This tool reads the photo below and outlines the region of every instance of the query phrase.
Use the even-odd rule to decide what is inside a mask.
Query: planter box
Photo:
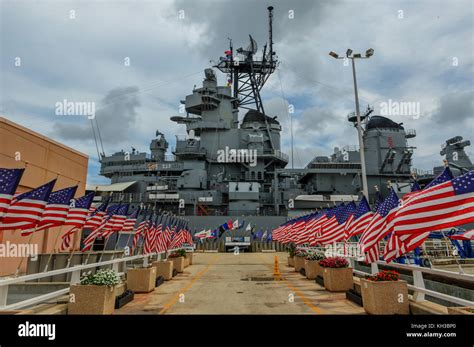
[[[323,287],[324,287],[324,281],[323,277],[318,275],[315,280],[316,283]]]
[[[353,289],[353,279],[352,268],[348,267],[349,268],[323,268],[323,275],[324,285],[327,290],[333,292],[344,292]]]
[[[474,306],[470,306],[466,307],[449,307],[447,308],[448,312],[448,314],[461,315],[474,315]]]
[[[293,267],[294,267],[294,257],[288,256],[288,266]]]
[[[185,259],[185,258],[181,256],[179,257],[173,258],[169,258],[173,263],[173,269],[177,271],[178,273],[182,273],[184,271]]]
[[[346,292],[346,299],[355,303],[360,306],[363,306],[363,303],[362,296],[353,289],[350,289],[350,290]]]
[[[127,272],[127,289],[128,289],[134,292],[139,292],[146,293],[150,292],[155,289],[156,273],[156,268],[153,266],[146,268],[141,268],[129,269]]]
[[[155,287],[158,287],[163,284],[165,280],[164,280],[163,276],[158,276],[156,279],[155,283]]]
[[[111,314],[114,312],[115,300],[115,287],[90,285],[72,285],[70,288],[70,299],[68,305],[68,314]]]
[[[193,263],[193,254],[195,253],[191,252],[186,252],[186,255],[185,255],[189,262],[189,265],[192,265]]]
[[[365,311],[370,314],[402,314],[409,315],[409,306],[407,282],[402,280],[396,281],[381,281],[379,282],[371,281],[361,278],[360,281],[362,300]]]
[[[294,264],[295,270],[296,272],[300,272],[301,269],[304,268],[305,264],[305,259],[306,258],[302,257],[295,256],[294,259]]]
[[[168,281],[172,279],[173,275],[173,262],[171,261],[156,261],[152,263],[152,266],[156,268],[156,276],[162,276],[164,280]]]
[[[130,290],[125,290],[120,296],[116,296],[115,301],[115,309],[118,309],[122,307],[133,300],[134,298],[134,292]]]
[[[188,258],[186,257],[184,257],[184,266],[185,268],[189,266],[190,263],[188,262],[190,262]]]
[[[319,264],[319,260],[315,260],[311,261],[309,260],[305,260],[305,272],[307,279],[312,280],[316,279],[317,276],[322,276],[323,272],[322,268]]]

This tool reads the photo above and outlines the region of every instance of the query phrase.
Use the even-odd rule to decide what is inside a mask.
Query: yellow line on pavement
[[[214,256],[214,257],[208,265],[202,270],[193,277],[191,281],[167,302],[165,303],[164,307],[160,310],[159,314],[164,314],[178,302],[180,298],[180,295],[185,293],[186,292],[202,277],[217,260],[217,256]]]
[[[291,281],[290,281],[284,277],[283,277],[281,273],[274,273],[275,280],[279,280],[284,282],[287,286],[290,289],[298,296],[302,299],[303,303],[313,310],[315,312],[319,314],[323,314],[323,311],[312,303],[309,299],[305,297],[305,295],[294,286]],[[257,253],[264,262],[264,265],[270,268],[271,268],[271,265],[266,263],[266,260],[261,254]],[[275,270],[278,266],[278,270],[279,269],[277,256],[275,256]]]

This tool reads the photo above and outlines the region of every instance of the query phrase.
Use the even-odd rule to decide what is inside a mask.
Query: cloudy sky
[[[348,47],[359,53],[373,47],[375,54],[370,59],[357,61],[358,84],[362,111],[369,103],[379,114],[385,102],[413,102],[420,106],[420,115],[393,115],[392,119],[417,132],[417,137],[408,141],[416,148],[413,166],[426,170],[440,164],[439,146],[448,138],[457,135],[474,141],[473,87],[474,53],[474,2],[470,0],[364,1],[355,0],[293,1],[222,0],[138,1],[27,1],[0,0],[1,20],[1,38],[0,113],[7,118],[90,155],[88,180],[92,183],[108,182],[98,175],[97,153],[89,119],[82,116],[60,116],[55,114],[55,104],[61,100],[95,102],[97,119],[107,154],[132,146],[141,151],[148,151],[149,143],[157,128],[163,132],[173,148],[176,134],[185,134],[185,128],[168,120],[179,113],[179,103],[203,78],[203,69],[211,66],[228,46],[228,37],[232,38],[235,47],[248,46],[248,34],[252,34],[261,48],[267,39],[267,5],[274,5],[274,46],[280,62],[278,69],[270,78],[262,94],[267,113],[278,117],[283,126],[282,147],[290,155],[290,115],[293,119],[295,167],[302,167],[315,155],[330,155],[334,147],[357,144],[356,132],[345,116],[354,110],[354,102],[351,67],[327,55],[330,50],[343,54]],[[218,73],[218,80],[224,85],[226,76]],[[295,112],[289,115],[287,105],[293,105]]]

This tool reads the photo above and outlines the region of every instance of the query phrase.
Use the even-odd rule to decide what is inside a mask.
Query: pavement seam
[[[281,274],[276,274],[274,275],[275,279],[277,279],[283,281],[287,286],[290,289],[298,296],[300,297],[304,304],[308,306],[310,308],[315,312],[322,315],[323,311],[322,310],[313,304],[310,300],[306,298],[306,296],[295,287],[292,282],[287,279],[280,273]],[[272,269],[271,265],[266,263],[266,259],[258,253],[259,257],[263,260],[265,266],[270,267],[268,268]]]
[[[165,303],[164,307],[160,310],[159,315],[164,314],[170,309],[177,303],[179,299],[181,294],[183,294],[189,290],[209,269],[217,260],[217,256],[216,255],[207,266],[193,277],[190,283],[189,283],[183,288],[175,295],[169,300]]]

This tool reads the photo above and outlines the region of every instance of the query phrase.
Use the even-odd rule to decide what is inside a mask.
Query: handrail
[[[69,282],[72,284],[79,282],[80,278],[80,272],[83,270],[122,263],[140,259],[144,259],[144,263],[146,264],[149,258],[160,255],[169,253],[181,249],[181,247],[165,251],[119,258],[88,264],[83,264],[34,274],[25,275],[9,278],[0,279],[0,310],[6,310],[26,307],[52,299],[68,293],[70,288],[65,288],[57,291],[41,295],[8,305],[6,305],[8,293],[8,286],[13,284],[22,283],[33,280],[62,274],[73,273]]]
[[[474,275],[470,274],[462,274],[439,269],[426,268],[416,265],[412,265],[400,264],[392,262],[388,263],[381,261],[377,261],[372,265],[383,265],[383,266],[401,270],[411,271],[413,277],[414,285],[408,284],[408,288],[414,291],[413,299],[418,302],[425,300],[425,294],[451,303],[466,306],[474,306],[474,302],[454,296],[438,292],[425,288],[423,273],[435,275],[441,275],[448,278],[453,279],[466,281],[474,283]],[[297,248],[309,251],[320,252],[324,252],[324,247],[297,247]],[[353,273],[362,276],[370,275],[370,273],[353,268]],[[350,259],[352,262],[360,257],[358,257],[341,254],[340,256]]]

